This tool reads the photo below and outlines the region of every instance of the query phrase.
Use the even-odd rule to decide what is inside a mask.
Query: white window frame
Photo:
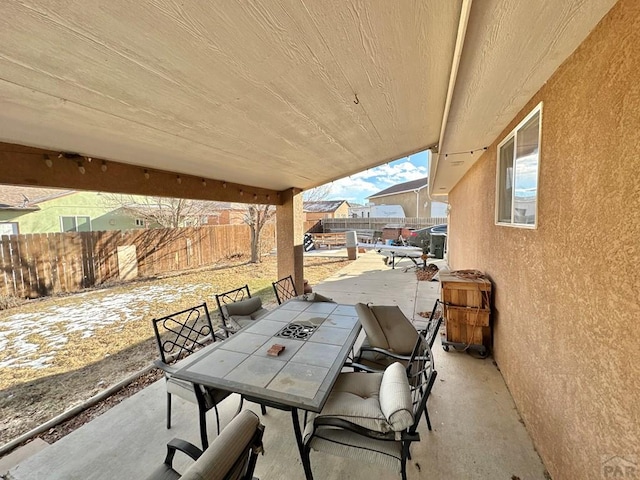
[[[540,169],[542,128],[543,102],[540,102],[502,141],[498,144],[497,151],[496,176],[495,205],[495,225],[502,226],[530,229],[537,229],[538,224],[539,196],[539,181]],[[517,134],[527,122],[537,114],[539,114],[538,125],[538,136],[537,159],[536,180],[535,213],[534,224],[518,223],[514,221],[514,209],[515,188],[512,188],[511,207],[511,221],[508,222],[499,220],[500,212],[500,194],[503,187],[500,183],[501,165],[501,148],[514,138],[513,171],[515,171],[516,165],[517,143]],[[513,186],[515,181],[512,175],[511,180]]]
[[[145,226],[145,222],[144,219],[135,218],[135,226],[138,227],[143,227]]]
[[[91,217],[86,215],[62,215],[59,217],[60,225],[60,231],[63,233],[82,233],[77,230],[78,223],[77,219],[80,218],[87,218],[88,220],[89,226],[89,230],[87,231],[93,231],[92,228],[92,224]],[[68,232],[64,230],[63,219],[66,218],[73,218],[75,222],[75,230]]]

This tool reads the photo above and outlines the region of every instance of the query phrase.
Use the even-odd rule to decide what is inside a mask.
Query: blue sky
[[[346,200],[352,203],[366,204],[366,197],[396,184],[428,176],[428,152],[425,151],[350,176],[330,183],[330,192],[325,200]]]

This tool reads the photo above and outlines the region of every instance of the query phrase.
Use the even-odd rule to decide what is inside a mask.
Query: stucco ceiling
[[[538,0],[532,3],[500,0],[424,0],[395,2],[386,0],[280,0],[188,2],[173,0],[128,1],[124,0],[28,1],[0,2],[0,141],[80,154],[136,165],[275,190],[312,187],[439,144],[439,152],[456,152],[480,147],[489,143],[613,5],[615,0]],[[464,162],[454,167],[436,154],[430,181],[436,193],[447,193],[468,168],[475,156],[455,158]]]
[[[449,113],[444,122],[438,150],[430,166],[430,190],[432,195],[447,194],[484,152],[483,148],[491,145],[518,113],[569,55],[575,50],[616,2],[616,0],[546,0],[524,1],[500,0],[475,0],[471,8]]]

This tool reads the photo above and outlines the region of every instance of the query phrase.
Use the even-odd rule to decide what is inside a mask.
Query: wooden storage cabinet
[[[448,351],[450,346],[459,349],[471,349],[476,350],[482,355],[488,354],[488,347],[491,339],[490,324],[490,316],[491,282],[486,279],[461,278],[448,273],[440,272],[441,290],[441,299],[444,304],[444,314],[446,330],[446,340],[442,340],[443,348]]]

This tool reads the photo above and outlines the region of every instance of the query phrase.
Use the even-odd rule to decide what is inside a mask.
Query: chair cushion
[[[391,351],[403,355],[410,355],[417,340],[418,333],[414,326],[397,306],[369,306],[361,303],[357,303],[355,308],[370,345]]]
[[[418,333],[416,329],[398,306],[394,305],[390,306],[378,305],[372,305],[370,308],[377,319],[386,336],[389,345],[389,349],[394,352],[405,355],[411,355],[412,352],[418,338]]]
[[[340,374],[324,407],[319,414],[311,416],[311,420],[306,425],[304,434],[305,439],[313,433],[313,419],[317,416],[325,416],[343,419],[368,429],[385,433],[393,431],[381,409],[378,397],[383,373],[346,372]]]
[[[250,316],[254,313],[262,308],[262,301],[260,297],[252,297],[239,301],[227,304],[222,306],[229,316],[234,316],[238,315],[243,316]]]
[[[401,431],[410,427],[414,422],[413,407],[410,387],[405,369],[402,364],[396,362],[391,365],[384,371],[380,387],[379,397],[380,407],[387,421],[391,426],[394,431]]]
[[[251,324],[256,320],[249,315],[231,315],[228,319],[238,327],[241,328],[249,324]]]
[[[315,435],[309,444],[313,450],[347,458],[351,458],[371,464],[376,464],[393,471],[400,473],[401,469],[401,442],[389,441],[380,441],[359,435],[349,431],[340,429],[324,429]]]
[[[207,480],[240,479],[244,469],[244,463],[236,463],[239,458],[246,455],[244,460],[248,460],[248,448],[260,422],[257,416],[249,410],[244,410],[237,415],[222,431],[212,444],[205,451],[202,456],[182,475],[181,480]]]
[[[361,324],[367,336],[370,345],[385,349],[389,349],[389,345],[386,337],[377,319],[367,304],[357,303],[355,309]]]
[[[260,318],[269,313],[269,310],[268,310],[264,308],[261,308],[254,312],[250,315],[253,320],[256,320]]]

